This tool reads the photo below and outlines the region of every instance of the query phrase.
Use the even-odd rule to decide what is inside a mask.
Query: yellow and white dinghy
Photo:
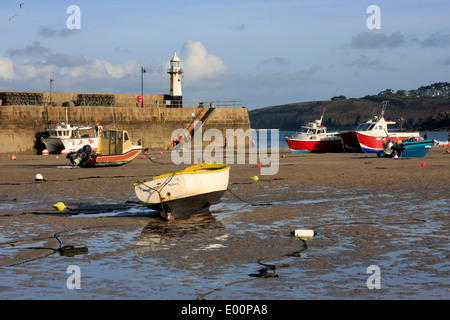
[[[219,203],[228,186],[230,165],[222,164],[209,164],[203,163],[188,167],[178,172],[164,174],[154,177],[152,180],[135,183],[135,192],[138,199],[151,209],[160,211],[162,216],[170,221],[176,218],[185,217],[197,212],[208,209],[210,205]]]

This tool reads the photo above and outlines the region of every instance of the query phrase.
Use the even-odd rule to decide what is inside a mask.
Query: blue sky
[[[0,5],[0,90],[48,91],[50,78],[54,79],[53,90],[63,92],[140,93],[140,67],[144,66],[148,72],[144,79],[144,93],[165,94],[169,93],[169,76],[166,72],[174,52],[180,57],[184,74],[182,88],[185,101],[241,100],[249,109],[294,102],[329,99],[334,96],[361,97],[387,89],[411,89],[441,81],[449,82],[450,60],[450,4],[449,0],[345,1],[321,0],[299,1],[89,1],[1,0]],[[373,13],[366,13],[370,4],[380,7],[380,29],[369,29],[365,23]],[[66,10],[71,4],[80,7],[80,29],[70,30],[66,21],[73,15]]]

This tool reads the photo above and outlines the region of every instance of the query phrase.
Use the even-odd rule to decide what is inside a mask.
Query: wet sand
[[[159,220],[157,214],[141,206],[134,194],[133,183],[163,173],[181,170],[185,165],[176,166],[171,161],[170,152],[150,152],[153,160],[138,158],[126,166],[105,168],[71,168],[64,156],[17,155],[14,162],[6,154],[0,157],[1,176],[0,189],[0,271],[8,273],[0,288],[0,297],[4,299],[34,299],[35,287],[45,287],[43,299],[197,299],[405,299],[450,299],[449,231],[450,155],[445,148],[433,147],[426,157],[413,159],[381,159],[374,155],[354,153],[330,154],[292,154],[285,150],[280,153],[278,174],[263,177],[255,164],[231,164],[229,187],[233,193],[227,192],[221,204],[212,208],[212,213],[169,224]],[[76,291],[65,288],[66,272],[60,269],[70,264],[84,265],[83,290]],[[64,245],[89,248],[89,253],[58,259],[55,250]],[[371,265],[378,265],[381,271],[381,289],[369,289],[366,282],[370,275],[366,269]],[[301,240],[288,235],[293,229],[313,229],[317,234],[313,239]],[[59,213],[51,205],[63,201],[69,208]],[[33,179],[37,173],[43,174],[44,181],[37,182]],[[250,180],[252,175],[259,175],[260,181]]]

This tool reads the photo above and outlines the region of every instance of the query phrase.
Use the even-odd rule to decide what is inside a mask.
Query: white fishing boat
[[[138,199],[150,208],[161,212],[161,216],[170,221],[176,218],[185,217],[197,212],[208,209],[210,205],[219,203],[221,198],[226,191],[228,186],[230,166],[223,164],[203,164],[194,165],[177,172],[160,175],[153,178],[152,180],[135,183],[135,192]]]
[[[85,145],[89,145],[94,152],[98,149],[99,136],[102,130],[101,126],[97,124],[93,125],[79,126],[73,126],[67,123],[62,122],[59,123],[53,128],[46,129],[46,136],[42,136],[41,139],[49,153],[68,154],[72,152],[75,152]]]

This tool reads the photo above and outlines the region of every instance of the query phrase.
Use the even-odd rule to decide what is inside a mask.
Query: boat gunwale
[[[220,172],[226,171],[230,169],[230,166],[226,164],[208,164],[202,163],[204,164],[199,164],[188,167],[180,171],[173,173],[168,173],[160,175],[154,177],[153,180],[156,180],[162,178],[180,175],[185,174],[200,174]]]

